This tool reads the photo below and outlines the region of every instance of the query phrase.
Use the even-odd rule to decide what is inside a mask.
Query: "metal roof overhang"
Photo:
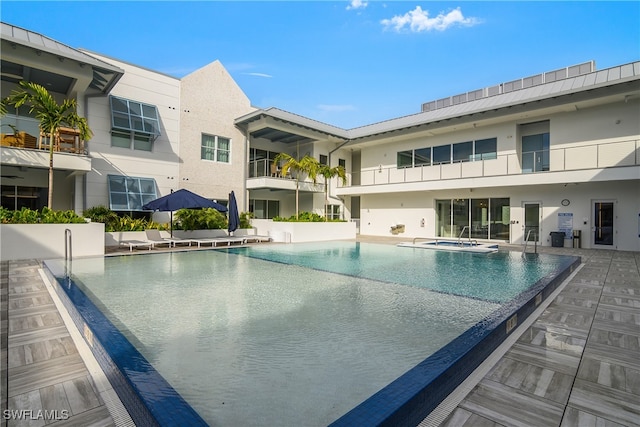
[[[2,54],[1,72],[2,80],[14,83],[24,80],[40,84],[53,92],[69,95],[73,93],[94,94],[107,94],[124,74],[124,70],[39,34],[5,23],[0,23],[0,34]]]
[[[360,144],[382,141],[389,137],[401,137],[423,132],[427,135],[431,132],[442,131],[457,126],[471,126],[475,123],[488,123],[525,116],[530,113],[543,114],[577,109],[638,96],[640,91],[640,62],[631,63],[533,87],[483,98],[462,104],[436,110],[418,113],[348,130],[335,127],[274,108],[256,111],[236,120],[236,124],[240,127],[244,126],[252,132],[263,128],[265,135],[269,135],[267,118],[285,123],[290,133],[300,134],[291,130],[297,127],[334,137],[346,147],[354,147]],[[273,133],[275,138],[286,138],[286,136]],[[261,120],[261,124],[252,125],[253,122]],[[274,126],[272,130],[278,129],[283,130],[280,126]]]
[[[346,131],[281,110],[274,108],[270,108],[265,110],[257,110],[240,118],[236,119],[235,124],[246,131],[252,138],[263,138],[273,142],[288,144],[302,144],[318,140],[331,140],[334,142],[344,142],[346,139],[343,134]]]

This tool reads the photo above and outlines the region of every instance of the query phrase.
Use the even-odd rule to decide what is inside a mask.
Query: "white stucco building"
[[[640,61],[597,71],[593,61],[505,82],[423,104],[418,113],[353,129],[342,129],[275,108],[256,109],[218,60],[180,79],[87,51],[80,51],[24,29],[2,23],[2,96],[8,95],[22,79],[46,86],[58,99],[75,98],[95,135],[87,144],[75,141],[55,152],[54,208],[82,210],[101,204],[122,212],[139,212],[144,202],[184,187],[211,199],[226,202],[229,192],[235,191],[241,211],[253,211],[257,218],[295,215],[295,178],[281,175],[271,160],[280,152],[300,157],[307,154],[331,166],[343,165],[348,174],[347,185],[331,179],[328,190],[329,216],[358,222],[360,234],[414,238],[467,238],[520,244],[527,238],[550,246],[562,231],[567,238],[560,243],[569,247],[574,230],[581,232],[581,247],[639,251],[640,243]],[[11,208],[46,206],[48,152],[40,149],[38,123],[23,111],[10,111],[2,120],[2,207]],[[299,189],[299,210],[324,214],[325,184],[320,178],[317,184],[302,182]],[[10,139],[10,124],[23,133],[21,138]]]

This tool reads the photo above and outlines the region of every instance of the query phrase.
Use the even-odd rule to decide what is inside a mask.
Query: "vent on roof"
[[[584,63],[512,81],[507,82],[486,88],[480,89],[422,104],[422,112],[432,111],[443,108],[497,95],[511,92],[543,84],[557,81],[590,73],[595,71],[595,61],[590,61]]]

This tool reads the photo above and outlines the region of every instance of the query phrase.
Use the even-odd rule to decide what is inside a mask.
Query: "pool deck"
[[[470,391],[438,421],[428,418],[420,425],[467,426],[640,426],[640,253],[562,248],[538,247],[538,252],[581,256],[583,265],[550,304],[497,361]],[[0,262],[0,410],[25,410],[15,413],[23,418],[8,420],[2,415],[0,426],[89,426],[121,425],[121,418],[110,413],[100,392],[103,385],[95,381],[87,368],[39,274],[40,264],[37,260]],[[407,239],[359,236],[358,241],[375,243],[396,244]],[[522,251],[520,246],[501,245],[503,249]],[[60,418],[53,425],[45,415]]]

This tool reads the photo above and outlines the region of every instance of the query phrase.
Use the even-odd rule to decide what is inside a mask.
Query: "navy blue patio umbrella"
[[[163,211],[163,212],[170,211],[171,213],[171,237],[172,233],[173,211],[184,209],[213,208],[221,212],[227,212],[227,208],[219,203],[212,201],[190,191],[185,189],[181,189],[154,200],[142,206],[142,210]]]
[[[228,223],[228,230],[230,233],[236,230],[239,226],[240,221],[238,212],[237,203],[234,191],[229,194],[229,200]]]

